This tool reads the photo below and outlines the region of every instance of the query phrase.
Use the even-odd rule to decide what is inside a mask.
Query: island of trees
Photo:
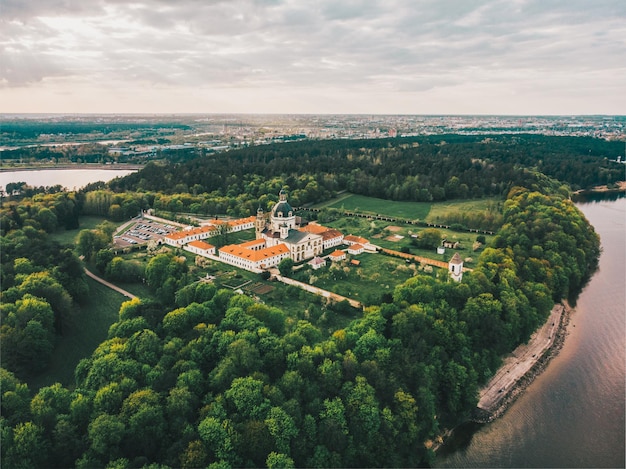
[[[255,148],[161,165],[149,164],[143,171],[107,184],[93,184],[76,193],[28,187],[3,202],[0,215],[2,265],[0,438],[3,464],[9,467],[151,468],[184,467],[414,467],[433,463],[433,441],[445,430],[468,418],[477,404],[477,391],[500,366],[501,357],[526,340],[546,318],[554,303],[575,295],[596,268],[600,250],[598,235],[569,199],[570,189],[617,182],[624,172],[604,159],[613,149],[608,142],[584,139],[537,137],[500,137],[489,140],[451,136],[440,138],[295,143]],[[195,279],[188,264],[177,253],[153,252],[143,269],[108,248],[116,222],[146,209],[166,210],[175,217],[186,213],[250,215],[260,206],[269,209],[281,187],[289,187],[294,206],[330,199],[342,190],[393,200],[428,201],[496,196],[502,199],[493,237],[460,284],[444,276],[418,272],[360,312],[336,304],[324,314],[340,317],[334,328],[319,321],[319,303],[296,317],[277,306]],[[144,281],[150,296],[124,301],[106,339],[76,365],[72,381],[31,389],[26,383],[45,369],[58,343],[64,341],[64,327],[88,301],[90,290],[79,255],[104,276],[128,283]],[[56,232],[76,229],[85,215],[109,218],[94,229],[80,231],[76,244],[62,245],[53,239]],[[482,224],[480,217],[464,223]]]

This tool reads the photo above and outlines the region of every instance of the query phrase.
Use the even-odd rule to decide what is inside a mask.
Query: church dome
[[[293,216],[293,209],[287,201],[286,196],[286,192],[282,189],[279,194],[279,201],[274,207],[271,214],[275,217],[280,217],[285,218]]]

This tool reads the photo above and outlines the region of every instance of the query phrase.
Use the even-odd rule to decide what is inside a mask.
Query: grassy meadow
[[[49,367],[41,374],[28,381],[29,388],[34,392],[41,387],[59,382],[65,386],[72,387],[74,380],[74,370],[80,359],[90,356],[100,343],[106,339],[110,325],[117,321],[120,305],[129,298],[89,278],[87,280],[90,290],[90,294],[86,304],[76,308],[67,322],[63,324],[63,335],[59,339],[52,355]]]
[[[382,215],[414,221],[423,221],[429,223],[439,223],[447,214],[459,212],[484,212],[490,210],[503,201],[499,198],[493,197],[489,198],[466,200],[458,200],[439,202],[418,202],[392,201],[354,194],[344,194],[334,199],[321,204],[315,205],[311,208],[331,208],[372,215]]]

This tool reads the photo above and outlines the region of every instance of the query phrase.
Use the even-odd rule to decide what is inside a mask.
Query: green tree
[[[289,276],[291,273],[294,265],[294,261],[290,258],[289,257],[280,261],[278,265],[278,267],[279,271],[282,276]]]
[[[88,431],[88,436],[91,448],[95,453],[101,456],[105,456],[110,460],[120,455],[120,444],[124,438],[126,433],[126,427],[116,415],[100,414],[90,423]]]
[[[13,431],[13,439],[10,445],[6,450],[7,455],[3,465],[17,469],[21,468],[28,469],[35,467],[45,467],[47,465],[49,447],[44,437],[44,430],[39,426],[31,422],[24,422],[17,425]]]
[[[90,259],[99,251],[107,246],[108,242],[106,238],[101,231],[84,229],[79,232],[77,243],[77,251],[86,258]]]
[[[266,460],[266,466],[270,469],[295,469],[295,465],[293,460],[285,454],[273,452],[271,452],[268,456]]]

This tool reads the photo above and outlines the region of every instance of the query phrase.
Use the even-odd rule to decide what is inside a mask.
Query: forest
[[[600,250],[598,235],[569,199],[569,188],[581,183],[565,163],[582,164],[590,174],[612,173],[601,156],[565,159],[569,152],[590,155],[585,143],[545,143],[540,158],[519,150],[485,152],[480,142],[469,142],[448,154],[450,143],[393,146],[393,141],[367,151],[367,142],[325,142],[303,154],[307,145],[297,143],[221,155],[220,162],[201,159],[162,167],[152,165],[124,179],[89,187],[77,193],[38,193],[3,203],[0,213],[2,262],[0,439],[3,463],[8,467],[194,468],[199,467],[426,467],[434,461],[433,443],[443,430],[467,419],[475,408],[478,388],[498,369],[502,356],[526,340],[544,320],[555,302],[575,295],[596,268]],[[357,192],[361,180],[392,180],[401,188],[408,180],[433,192],[438,184],[448,197],[474,197],[474,186],[503,196],[502,223],[492,242],[481,252],[476,268],[459,283],[417,273],[379,303],[368,307],[345,327],[327,333],[310,321],[291,318],[278,308],[189,278],[186,265],[173,254],[155,254],[143,275],[155,298],[125,301],[105,341],[76,367],[74,384],[56,384],[31,391],[23,379],[42,368],[56,341],[62,339],[63,315],[89,295],[78,254],[89,256],[106,271],[114,261],[106,249],[112,232],[106,223],[88,234],[82,231],[75,249],[52,242],[49,234],[74,224],[83,213],[118,214],[155,206],[162,197],[181,211],[195,204],[214,204],[210,210],[235,213],[238,201],[269,207],[278,188],[286,184],[304,203],[323,199],[344,188]],[[559,179],[542,174],[540,166],[551,164],[546,148],[562,158]],[[411,201],[416,191],[397,192]]]

